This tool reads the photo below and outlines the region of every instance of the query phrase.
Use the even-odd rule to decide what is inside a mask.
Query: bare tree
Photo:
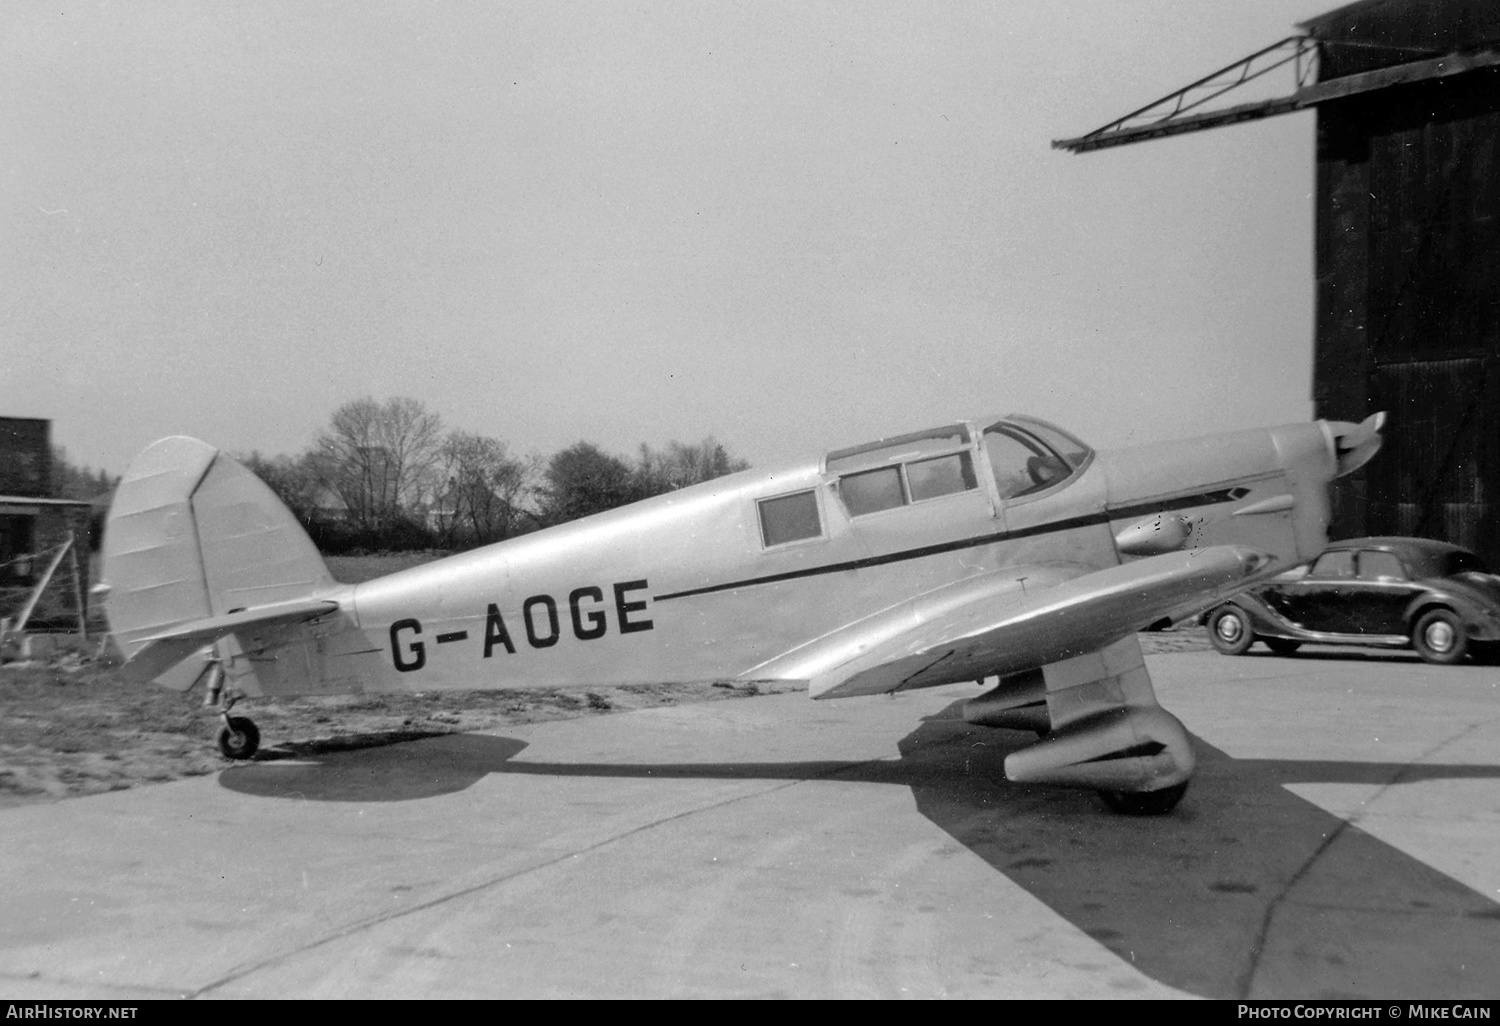
[[[429,492],[442,441],[441,417],[415,398],[395,397],[379,402],[368,396],[341,405],[331,416],[329,427],[317,436],[311,454],[320,476],[343,500],[351,525],[358,531],[377,532],[388,529],[417,512]]]
[[[62,498],[87,501],[112,492],[120,480],[118,476],[112,476],[102,469],[96,473],[86,466],[80,467],[72,463],[63,446],[53,446],[51,452],[51,495]]]
[[[285,455],[263,456],[259,451],[238,455],[238,460],[258,476],[277,496],[296,518],[306,526],[315,523],[323,512],[325,488],[321,481],[310,452],[296,458]]]
[[[535,486],[540,470],[540,456],[517,457],[510,454],[504,442],[493,438],[454,430],[446,437],[440,452],[441,477],[447,483],[435,498],[436,527],[445,545],[451,546],[461,539],[476,544],[485,544],[519,533],[527,521],[535,518],[522,505]]]
[[[643,496],[661,494],[750,468],[748,461],[730,456],[724,447],[711,436],[691,445],[671,440],[664,451],[652,450],[648,445],[642,444],[636,472],[639,493]]]

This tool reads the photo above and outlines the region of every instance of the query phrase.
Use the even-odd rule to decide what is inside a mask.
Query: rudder
[[[110,507],[102,547],[107,617],[114,637],[127,658],[134,656],[150,638],[180,624],[314,595],[337,587],[312,541],[286,507],[258,477],[218,449],[195,439],[178,436],[159,440],[137,456],[122,479]]]

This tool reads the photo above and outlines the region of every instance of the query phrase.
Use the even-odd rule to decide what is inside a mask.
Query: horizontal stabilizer
[[[1093,571],[1052,566],[1016,567],[965,582],[968,600],[925,609],[905,609],[905,629],[897,630],[896,610],[859,622],[745,674],[749,677],[789,676],[808,680],[810,693],[815,698],[842,697],[937,685],[1029,669],[1097,650],[1166,616],[1206,606],[1251,584],[1272,563],[1268,554],[1244,546],[1226,545],[1156,556]]]
[[[339,603],[330,599],[309,598],[271,604],[254,609],[196,620],[181,624],[141,640],[140,646],[122,669],[122,676],[131,683],[143,683],[154,679],[196,651],[239,630],[308,621],[336,611]]]

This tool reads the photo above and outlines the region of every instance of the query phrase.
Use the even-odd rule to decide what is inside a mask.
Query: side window
[[[907,464],[907,476],[913,502],[977,488],[977,483],[969,453],[961,452]]]
[[[1399,559],[1393,553],[1378,551],[1366,551],[1359,554],[1359,577],[1365,580],[1392,581],[1405,581],[1407,576]]]
[[[967,425],[957,424],[829,452],[824,472],[838,476],[838,494],[849,514],[856,517],[979,488],[970,449],[972,436]]]
[[[857,516],[903,505],[905,501],[899,466],[892,466],[843,476],[839,482],[839,493],[851,515]]]
[[[1012,430],[996,427],[985,432],[984,442],[1002,500],[1015,498],[1046,489],[1068,477],[1072,472],[1067,462],[1036,439]]]
[[[815,493],[808,490],[759,501],[758,506],[763,545],[769,547],[805,539],[819,537],[823,534]]]
[[[1311,576],[1322,578],[1353,578],[1355,574],[1355,552],[1350,549],[1325,553],[1313,565]]]

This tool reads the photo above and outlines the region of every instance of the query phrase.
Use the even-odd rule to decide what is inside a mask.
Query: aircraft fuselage
[[[339,601],[369,638],[380,643],[384,686],[405,690],[698,680],[752,676],[756,667],[804,643],[950,583],[1016,566],[1055,564],[1099,569],[1121,561],[1115,536],[1132,523],[1166,513],[1187,536],[1178,548],[1230,543],[1248,544],[1275,556],[1263,577],[1315,555],[1323,545],[1327,514],[1325,487],[1335,470],[1331,446],[1319,424],[1300,425],[1080,455],[1056,482],[1023,495],[1009,495],[988,449],[1001,438],[981,421],[955,426],[950,434],[870,446],[768,471],[752,470],[340,590]],[[943,494],[920,495],[915,477],[945,460],[959,468]],[[791,509],[789,538],[766,534],[778,500]],[[882,474],[895,489],[883,499],[851,492],[878,488]]]

